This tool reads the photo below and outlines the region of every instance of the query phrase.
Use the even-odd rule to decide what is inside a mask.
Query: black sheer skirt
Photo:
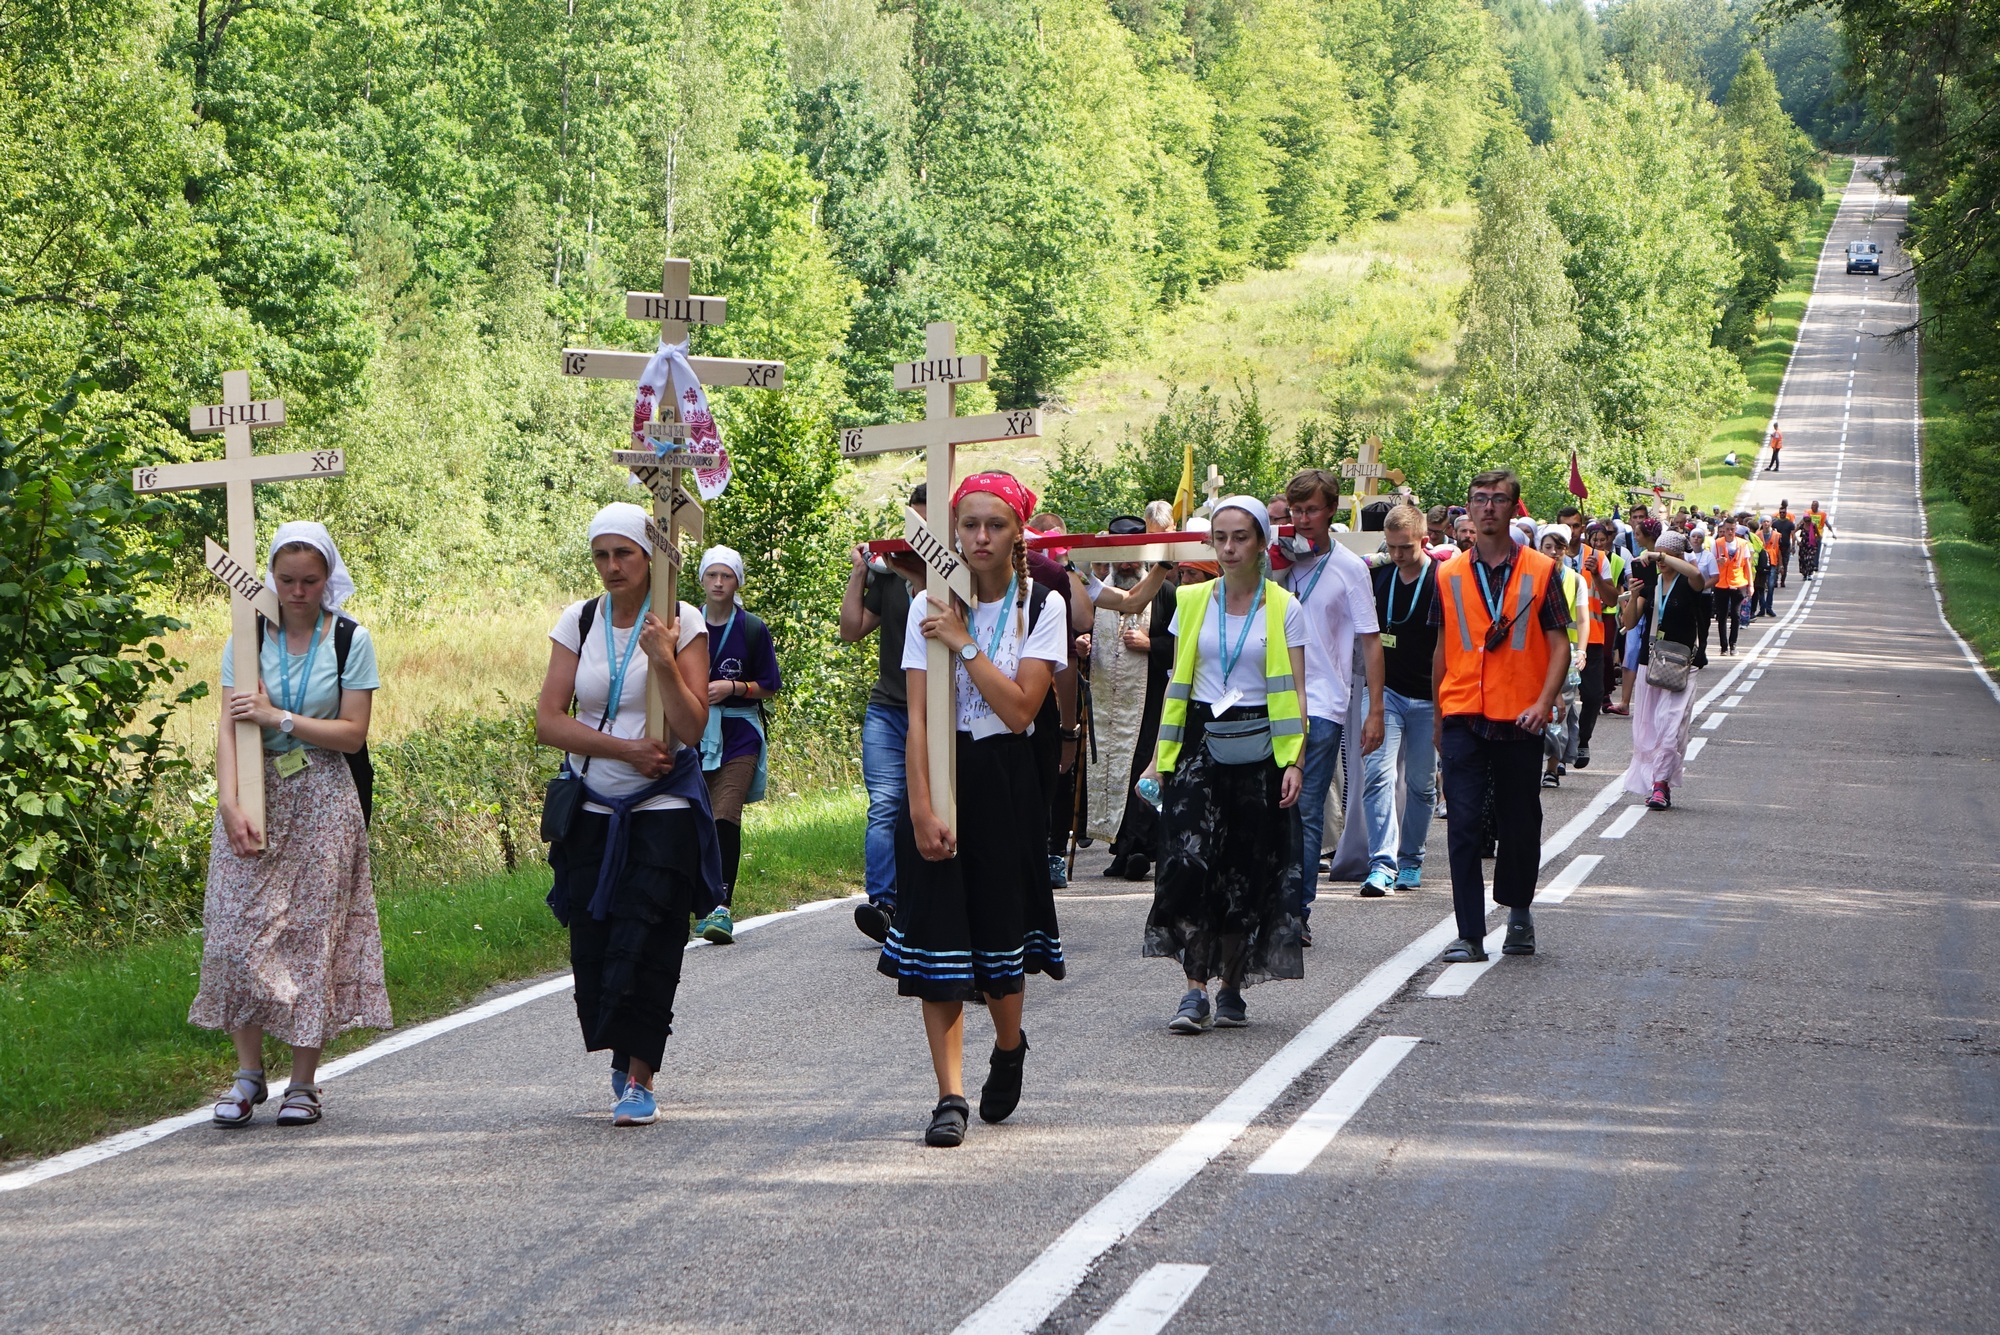
[[[1187,978],[1219,978],[1232,987],[1303,976],[1300,851],[1303,837],[1297,807],[1279,808],[1282,771],[1274,761],[1225,766],[1212,760],[1201,738],[1212,713],[1204,703],[1190,704],[1185,741],[1175,771],[1164,778],[1161,847],[1154,902],[1145,930],[1145,956],[1178,958]],[[1226,720],[1263,716],[1262,708],[1238,707],[1221,716]]]

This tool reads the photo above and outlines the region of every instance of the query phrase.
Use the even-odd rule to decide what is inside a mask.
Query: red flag
[[[1576,452],[1572,449],[1570,473],[1568,488],[1571,494],[1581,500],[1588,498],[1588,491],[1581,476]]]

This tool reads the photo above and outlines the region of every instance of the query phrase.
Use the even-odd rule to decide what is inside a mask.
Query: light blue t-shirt
[[[283,636],[268,625],[261,648],[260,674],[273,706],[302,716],[326,719],[339,717],[339,685],[335,680],[334,615],[325,615],[316,651],[294,656],[285,650]],[[344,685],[350,692],[380,688],[373,643],[366,628],[356,625],[347,661]],[[269,753],[280,753],[306,745],[302,740],[270,727],[263,729],[264,750]],[[234,687],[232,635],[223,648],[220,682],[225,689]],[[285,671],[290,673],[291,695],[285,695]]]

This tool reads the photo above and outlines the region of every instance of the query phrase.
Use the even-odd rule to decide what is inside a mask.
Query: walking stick
[[[1079,745],[1071,776],[1073,787],[1070,834],[1065,875],[1066,879],[1074,874],[1078,842],[1078,829],[1083,818],[1085,798],[1084,777],[1086,765],[1085,746]],[[1079,728],[1088,739],[1091,759],[1095,759],[1094,715],[1089,676],[1079,671],[1078,685]]]

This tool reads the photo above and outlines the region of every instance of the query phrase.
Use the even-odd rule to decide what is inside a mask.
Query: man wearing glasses
[[[1539,775],[1543,734],[1568,671],[1571,655],[1566,601],[1552,583],[1557,563],[1530,547],[1516,545],[1508,525],[1520,498],[1520,480],[1510,469],[1480,473],[1470,484],[1469,507],[1475,530],[1474,546],[1439,569],[1432,624],[1440,629],[1432,662],[1436,744],[1442,763],[1454,908],[1460,937],[1442,955],[1446,962],[1484,962],[1485,888],[1481,862],[1481,826],[1490,784],[1498,834],[1493,894],[1510,911],[1502,953],[1533,955],[1536,941],[1530,911],[1539,867],[1542,817]]]

